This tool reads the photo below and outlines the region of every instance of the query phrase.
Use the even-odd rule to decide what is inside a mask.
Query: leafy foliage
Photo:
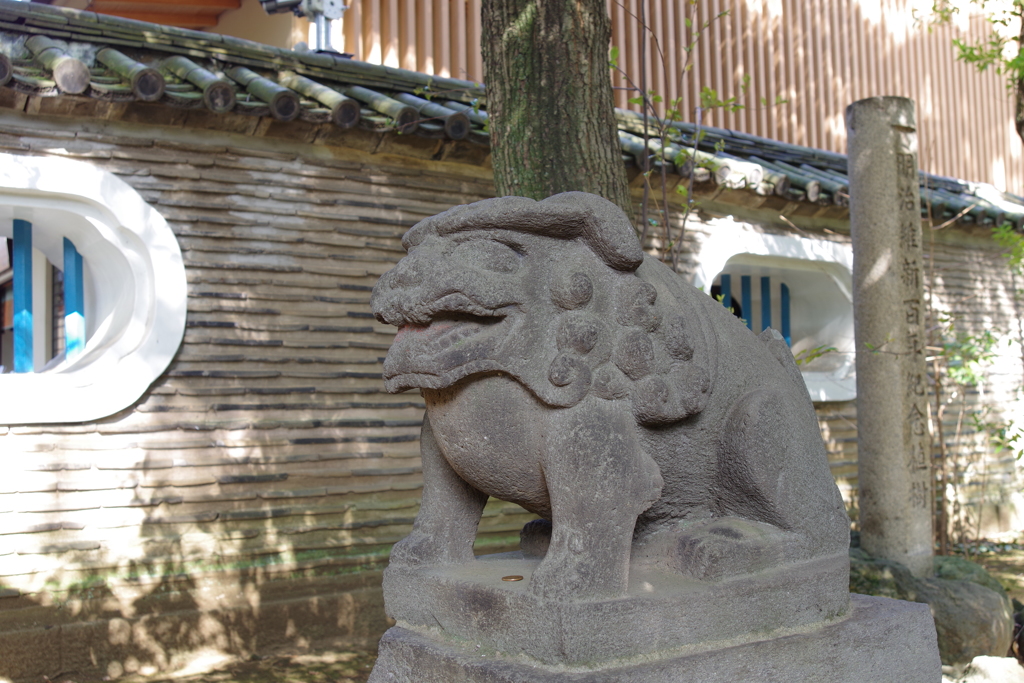
[[[654,241],[661,259],[677,269],[688,217],[696,208],[693,186],[696,176],[715,170],[719,166],[703,152],[698,153],[698,147],[703,140],[702,120],[707,113],[718,109],[735,113],[748,107],[743,101],[751,82],[749,73],[738,80],[739,95],[729,97],[706,85],[699,90],[699,104],[692,113],[684,110],[682,96],[666,101],[664,96],[647,87],[646,70],[642,68],[638,82],[634,82],[620,65],[621,52],[619,46],[611,46],[608,59],[609,67],[624,78],[632,95],[627,101],[641,110],[644,116],[643,144],[651,151],[641,160],[641,174],[645,181],[638,236],[645,247],[651,247],[648,237],[651,228],[662,228],[664,235]],[[708,31],[716,21],[729,16],[729,10],[718,11],[702,21],[698,21],[700,0],[689,0],[679,5],[688,32],[680,46],[685,60],[678,72],[679,92],[684,90],[684,81],[693,75],[693,57],[700,41],[708,39]],[[645,3],[640,3],[638,15],[635,7],[627,7],[623,0],[614,0],[628,14],[638,21],[643,32],[640,44],[639,63],[646,64],[648,36],[654,51],[664,64],[668,63],[656,35],[646,20]],[[683,202],[677,228],[673,229],[672,208],[669,201],[670,191],[667,168],[674,163],[685,180],[671,189]],[[687,140],[672,123],[690,120],[696,122],[696,134]],[[761,106],[777,106],[789,102],[781,97],[775,97],[773,105],[762,97]],[[718,141],[715,146],[715,155],[725,151],[725,141]],[[670,159],[670,145],[683,150]],[[661,205],[651,193],[660,188]],[[649,213],[660,214],[660,219],[651,219]],[[660,185],[651,179],[660,174]]]
[[[1006,79],[1007,89],[1013,91],[1016,99],[1016,127],[1019,135],[1024,141],[1024,25],[1024,0],[971,0],[965,7],[950,0],[933,0],[931,21],[940,24],[953,22],[957,15],[971,7],[982,13],[990,28],[987,37],[974,42],[956,38],[952,41],[958,59],[974,66],[982,73],[991,67]]]

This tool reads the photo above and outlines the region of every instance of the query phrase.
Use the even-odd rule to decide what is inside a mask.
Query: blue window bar
[[[791,330],[791,289],[784,283],[778,283],[779,319],[780,331],[787,344],[792,345]],[[760,318],[757,330],[762,331],[772,326],[773,283],[771,277],[763,275],[760,279]],[[742,315],[748,328],[754,331],[752,277],[748,275],[740,275],[740,291]],[[732,275],[724,272],[719,279],[720,283],[719,288],[723,305],[727,308],[731,308],[732,294]]]
[[[787,344],[792,346],[791,335],[790,304],[790,291],[788,285],[780,283],[780,315],[781,333]]]
[[[721,301],[726,308],[731,308],[732,295],[731,290],[731,276],[728,274],[722,274],[720,281],[721,282],[720,287]]]
[[[13,330],[14,334],[14,372],[19,373],[32,372],[34,368],[33,336],[32,287],[32,238],[31,223],[16,218],[13,222],[14,235],[12,260],[14,296]]]
[[[66,236],[63,240],[64,269],[65,345],[65,355],[68,360],[78,355],[84,350],[85,342],[85,325],[82,257],[70,240]]]
[[[748,328],[753,330],[753,318],[751,288],[751,277],[745,275],[741,277],[741,308],[746,319],[745,321]]]
[[[769,277],[765,276],[761,278],[761,331],[771,327],[772,323],[771,318],[771,283]]]
[[[53,311],[33,311],[33,253],[32,224],[27,220],[15,219],[13,223],[12,267],[13,271],[13,370],[17,373],[33,372],[35,367],[34,340],[36,333],[34,315],[52,315]],[[83,263],[81,255],[69,238],[63,238],[64,272],[63,276],[65,356],[69,360],[84,351],[86,332],[85,321]]]

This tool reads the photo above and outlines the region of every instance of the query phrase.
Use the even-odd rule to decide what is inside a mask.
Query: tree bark
[[[482,7],[482,44],[495,184],[499,196],[515,195],[541,199],[561,192],[577,190],[599,194],[620,206],[631,218],[633,214],[627,179],[618,140],[608,60],[611,31],[605,0],[484,0]]]

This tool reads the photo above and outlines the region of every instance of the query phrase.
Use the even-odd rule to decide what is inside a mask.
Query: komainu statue
[[[625,215],[608,201],[583,193],[564,193],[539,202],[513,196],[460,206],[418,223],[403,237],[408,255],[380,279],[372,298],[377,319],[400,327],[383,366],[387,390],[420,389],[427,405],[421,440],[424,482],[422,505],[411,534],[394,546],[383,583],[386,612],[398,622],[382,637],[370,683],[685,683],[713,681],[926,683],[938,679],[940,667],[932,618],[926,605],[849,594],[848,518],[830,474],[814,410],[788,346],[773,330],[755,336],[723,306],[644,254]],[[474,557],[473,543],[487,496],[513,501],[541,517],[522,528],[520,550]]]
[[[391,566],[442,565],[470,562],[477,525],[488,495],[516,503],[543,518],[523,529],[523,554],[544,557],[529,579],[529,591],[553,600],[583,600],[626,593],[631,565],[656,567],[704,581],[757,572],[784,564],[831,556],[845,569],[849,518],[830,474],[814,410],[788,346],[774,330],[756,336],[718,302],[683,281],[660,262],[642,253],[629,220],[616,206],[598,196],[573,192],[539,201],[511,196],[460,206],[418,223],[402,239],[409,254],[379,280],[372,297],[375,317],[400,328],[383,366],[387,390],[421,389],[428,410],[422,433],[423,501],[412,534],[394,547]]]

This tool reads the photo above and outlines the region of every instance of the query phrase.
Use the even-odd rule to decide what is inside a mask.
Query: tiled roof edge
[[[398,89],[429,88],[438,91],[464,92],[468,97],[485,97],[482,84],[455,78],[428,75],[395,67],[371,64],[328,53],[302,52],[270,46],[231,36],[161,25],[74,9],[13,0],[0,0],[0,22],[6,15],[21,20],[25,31],[31,32],[35,24],[49,36],[55,30],[72,33],[71,40],[93,41],[102,40],[102,34],[96,35],[95,30],[118,32],[137,39],[145,48],[180,53],[182,48],[193,48],[221,60],[243,59],[246,63],[261,62],[260,66],[273,69],[288,68],[305,74],[308,68],[342,73],[348,82],[359,84],[364,78],[371,85],[383,80],[391,83]],[[81,36],[74,35],[76,27],[84,29]]]

